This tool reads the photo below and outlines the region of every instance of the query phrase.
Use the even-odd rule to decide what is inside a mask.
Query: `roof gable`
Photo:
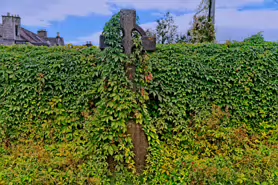
[[[46,43],[46,39],[45,41],[44,39],[40,37],[36,34],[24,28],[21,28],[20,36],[22,39],[32,43]]]

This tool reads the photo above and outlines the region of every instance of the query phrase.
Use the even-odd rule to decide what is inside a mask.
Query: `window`
[[[15,33],[17,37],[18,35],[18,25],[15,25]]]

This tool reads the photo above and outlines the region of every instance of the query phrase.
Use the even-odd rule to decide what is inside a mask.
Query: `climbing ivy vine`
[[[134,119],[137,124],[142,124],[149,140],[152,138],[157,139],[155,132],[154,127],[150,125],[150,117],[147,108],[146,103],[149,99],[146,88],[147,84],[152,80],[152,76],[148,67],[148,55],[144,52],[140,35],[136,32],[133,33],[134,43],[133,53],[129,56],[123,55],[122,38],[122,33],[120,25],[120,17],[117,13],[105,26],[103,34],[105,37],[105,43],[108,47],[101,53],[99,66],[101,69],[97,91],[94,93],[99,95],[96,98],[96,111],[93,118],[93,127],[99,128],[92,135],[93,140],[99,140],[99,148],[102,148],[100,155],[109,157],[110,156],[114,156],[117,171],[125,170],[125,166],[135,172],[134,163],[133,159],[135,154],[131,151],[133,147],[131,139],[127,134],[127,124],[130,119]],[[131,64],[136,66],[136,74],[134,82],[130,81],[127,75],[126,66]],[[135,82],[136,92],[132,91],[134,84]],[[103,133],[100,137],[99,133]]]

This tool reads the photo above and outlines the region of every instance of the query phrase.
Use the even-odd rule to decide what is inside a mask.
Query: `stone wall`
[[[2,31],[2,24],[0,24],[0,41],[3,37],[1,36],[3,36]]]
[[[16,42],[13,40],[8,40],[0,39],[0,45],[6,45],[7,46],[12,45]]]

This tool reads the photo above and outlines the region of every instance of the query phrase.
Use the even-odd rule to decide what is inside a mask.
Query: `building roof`
[[[23,44],[27,42],[31,43],[32,45],[41,46],[49,46],[64,45],[64,39],[61,37],[49,38],[43,38],[32,32],[22,27],[21,26],[20,33],[20,39],[15,40],[15,43],[18,44]],[[2,26],[0,23],[0,40],[2,36],[1,30]]]
[[[46,41],[47,40],[45,40],[41,38],[36,34],[24,28],[21,28],[20,36],[22,39],[23,40],[24,40],[33,44],[46,45],[48,45]]]
[[[51,45],[54,45],[59,44],[56,42],[59,42],[60,45],[64,45],[64,39],[60,37],[57,37],[53,38],[49,37],[44,39],[46,39],[46,41],[49,41]]]
[[[20,36],[22,40],[24,40],[31,43],[31,44],[39,46],[43,45],[47,46],[64,45],[64,40],[63,38],[58,36],[54,38],[49,37],[45,38],[43,38],[32,32],[24,28],[21,28]]]
[[[15,30],[10,30],[14,28],[7,26],[9,27],[4,26],[7,25],[0,24],[0,39],[1,43],[14,44],[12,43],[19,44],[23,44],[27,42],[32,43],[30,44],[41,46],[41,45],[50,46],[57,46],[64,45],[64,39],[60,36],[59,32],[57,36],[58,37],[52,38],[47,37],[47,33],[46,30],[42,30],[45,32],[43,34],[42,31],[38,31],[38,34],[32,32],[20,26],[21,25],[20,21],[20,17],[17,15],[10,15],[10,13],[6,14],[8,15],[2,15],[2,22],[4,23],[7,17],[12,17],[13,19],[7,21],[11,21],[15,23]],[[19,31],[19,35],[13,36],[14,32],[15,31],[17,35],[18,31]]]

